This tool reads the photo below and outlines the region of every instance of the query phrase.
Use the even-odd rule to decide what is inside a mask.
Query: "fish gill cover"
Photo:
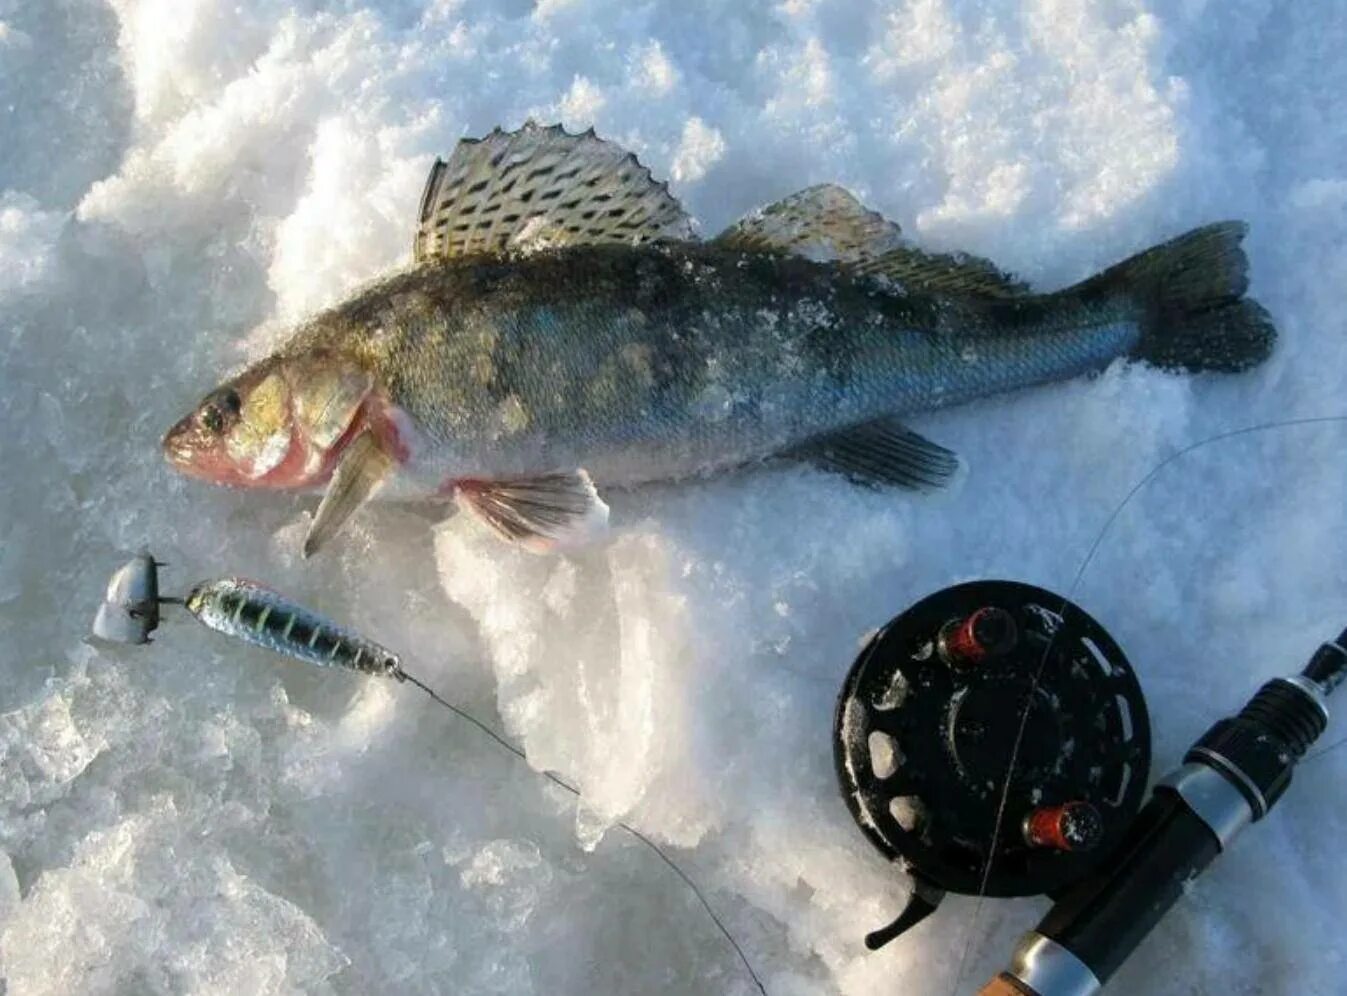
[[[1341,412],[1347,361],[1340,289],[1347,280],[1347,129],[1340,117],[1347,25],[1316,5],[1015,2],[788,3],[466,0],[310,3],[134,0],[0,1],[0,870],[0,972],[9,993],[752,992],[752,982],[685,885],[634,840],[603,831],[622,819],[662,844],[697,881],[773,993],[944,993],[992,972],[1040,906],[951,899],[942,926],[870,955],[859,936],[899,907],[906,887],[852,826],[831,772],[830,707],[860,635],[927,591],[973,576],[1003,575],[1065,590],[1103,522],[1136,479],[1191,439],[1266,419]],[[779,469],[632,494],[615,511],[610,545],[545,559],[505,547],[464,516],[435,526],[399,507],[364,512],[318,567],[300,560],[308,503],[211,490],[172,476],[156,448],[162,429],[224,369],[265,353],[287,325],[402,260],[425,171],[459,139],[532,118],[598,132],[636,151],[711,233],[756,205],[816,182],[840,182],[926,247],[984,255],[1039,286],[1062,286],[1179,231],[1221,216],[1249,220],[1253,289],[1283,333],[1272,361],[1241,377],[1191,379],[1119,362],[1102,375],[922,418],[916,425],[964,456],[970,477],[952,493],[925,498],[868,491],[810,469]],[[1125,645],[1151,698],[1159,767],[1256,682],[1300,660],[1287,634],[1338,624],[1347,555],[1342,427],[1314,425],[1236,438],[1172,463],[1123,513],[1075,594]],[[1335,993],[1342,961],[1344,751],[1304,767],[1278,820],[1209,876],[1119,976],[1118,987],[1151,993],[1222,992],[1236,975],[1258,992]],[[584,792],[581,807],[469,728],[394,685],[305,671],[165,626],[151,652],[96,651],[80,641],[111,564],[148,541],[164,560],[259,576],[389,642],[431,682],[510,731],[535,767],[560,770]]]

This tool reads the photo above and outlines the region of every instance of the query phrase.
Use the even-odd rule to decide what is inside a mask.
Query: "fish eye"
[[[213,433],[220,433],[240,415],[242,406],[239,393],[235,389],[231,388],[213,395],[201,410],[200,422],[206,430]]]

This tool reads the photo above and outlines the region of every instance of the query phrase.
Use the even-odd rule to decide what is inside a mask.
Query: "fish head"
[[[284,465],[290,453],[294,436],[290,385],[281,364],[265,362],[247,370],[211,391],[190,413],[175,424],[163,438],[165,458],[179,471],[202,480],[237,486],[264,486],[275,472]]]
[[[166,433],[162,443],[166,458],[177,470],[195,478],[236,487],[298,489],[321,485],[329,478],[341,452],[358,427],[364,402],[370,391],[371,377],[353,363],[326,354],[267,359],[220,385]]]

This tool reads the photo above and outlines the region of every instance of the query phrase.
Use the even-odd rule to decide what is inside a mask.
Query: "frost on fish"
[[[1275,333],[1264,310],[1243,297],[1247,282],[1240,224],[1211,225],[1134,257],[1069,290],[1039,296],[986,260],[961,254],[931,254],[905,243],[898,228],[835,185],[814,186],[752,213],[709,242],[697,242],[683,208],[633,156],[608,141],[532,125],[465,141],[430,173],[417,217],[414,264],[307,321],[276,354],[216,391],[170,432],[165,444],[171,460],[188,473],[244,487],[326,488],[303,548],[313,554],[393,478],[401,496],[456,496],[497,533],[530,549],[554,549],[597,535],[606,521],[605,488],[688,477],[779,458],[806,462],[862,483],[923,489],[947,485],[959,465],[955,455],[901,424],[902,417],[999,392],[1096,371],[1124,354],[1174,368],[1240,370],[1267,356]]]

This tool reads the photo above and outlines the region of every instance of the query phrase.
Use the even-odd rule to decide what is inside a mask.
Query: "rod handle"
[[[1032,990],[1024,987],[1016,980],[1006,973],[1002,973],[986,983],[978,992],[977,996],[1038,996]]]

